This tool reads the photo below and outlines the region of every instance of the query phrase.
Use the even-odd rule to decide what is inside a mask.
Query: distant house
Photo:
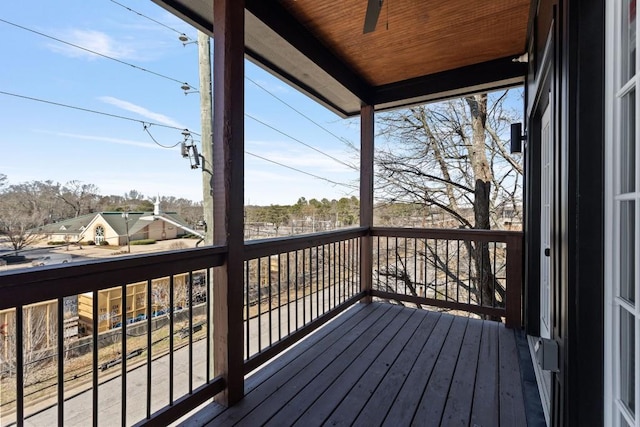
[[[89,214],[43,226],[40,231],[48,241],[57,242],[95,242],[95,244],[107,244],[117,246],[126,245],[128,241],[148,239],[159,240],[174,239],[189,233],[200,234],[189,228],[187,223],[175,212],[161,212],[159,198],[154,205],[154,212],[102,212]]]
[[[87,242],[92,241],[98,244],[106,242],[110,245],[121,246],[127,244],[127,227],[130,241],[146,239],[160,240],[173,239],[187,234],[186,230],[180,226],[188,227],[187,223],[176,213],[163,213],[156,215],[152,212],[128,212],[126,219],[121,212],[98,212],[47,225],[41,228],[42,233],[48,241],[59,242]]]

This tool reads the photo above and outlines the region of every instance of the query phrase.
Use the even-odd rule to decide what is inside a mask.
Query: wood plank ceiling
[[[249,59],[343,117],[358,115],[362,105],[373,105],[378,111],[523,84],[526,71],[526,65],[511,61],[525,52],[531,0],[384,0],[375,31],[363,34],[368,0],[245,0],[245,54]],[[213,35],[213,0],[152,0],[201,30]]]
[[[333,53],[372,86],[378,86],[511,56],[517,56],[524,53],[530,0],[494,0],[490,1],[468,0],[384,0],[375,32],[363,34],[363,27],[367,4],[366,0],[321,1],[313,0],[280,0],[281,4]]]

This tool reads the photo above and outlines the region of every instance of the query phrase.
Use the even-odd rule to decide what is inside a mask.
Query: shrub
[[[100,242],[100,245],[103,246],[107,246],[109,245],[108,241],[104,240]]]
[[[130,245],[146,245],[155,244],[156,242],[156,240],[150,239],[142,239],[140,240],[135,240],[130,242]]]
[[[96,244],[95,243],[93,240],[90,240],[86,242],[86,245],[92,246]]]
[[[179,241],[177,242],[173,242],[169,245],[169,249],[174,250],[182,249],[187,248],[187,245],[183,242]]]
[[[67,242],[63,241],[48,241],[47,244],[48,245],[56,246],[59,245],[63,245]]]

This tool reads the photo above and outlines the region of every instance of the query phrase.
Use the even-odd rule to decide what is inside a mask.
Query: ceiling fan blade
[[[380,12],[382,8],[383,0],[368,0],[368,3],[365,17],[363,33],[366,34],[374,31],[379,17]]]

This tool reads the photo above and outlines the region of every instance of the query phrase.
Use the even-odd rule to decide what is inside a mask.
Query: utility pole
[[[212,125],[213,121],[212,108],[212,88],[211,79],[212,73],[210,36],[198,30],[199,82],[200,103],[201,115],[202,169],[203,207],[203,218],[206,225],[205,237],[204,241],[205,245],[213,245],[213,191],[212,187],[213,173],[213,132]]]

